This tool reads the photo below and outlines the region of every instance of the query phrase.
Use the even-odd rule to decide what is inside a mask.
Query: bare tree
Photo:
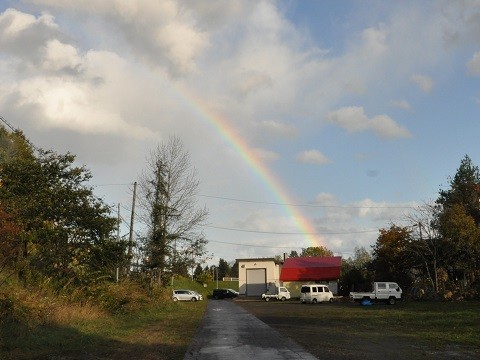
[[[199,183],[196,177],[196,171],[191,165],[189,153],[185,151],[181,140],[177,137],[171,137],[168,141],[161,144],[152,152],[147,160],[147,169],[143,172],[139,182],[140,194],[139,201],[145,212],[145,219],[149,227],[146,243],[146,265],[153,270],[155,280],[160,284],[164,284],[166,279],[174,273],[184,274],[205,256],[207,242],[201,229],[205,222],[208,215],[206,208],[198,208],[196,198]]]
[[[439,288],[438,281],[438,269],[442,243],[440,234],[438,232],[438,226],[436,226],[436,215],[438,210],[434,204],[426,204],[416,209],[416,212],[407,216],[412,228],[412,239],[414,240],[410,249],[414,254],[423,264],[426,275],[434,287],[435,292],[438,292]]]

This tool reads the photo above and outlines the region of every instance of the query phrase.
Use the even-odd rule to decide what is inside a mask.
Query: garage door
[[[263,269],[247,269],[246,274],[246,296],[261,296],[265,292],[267,288],[266,283],[266,269],[262,268]]]

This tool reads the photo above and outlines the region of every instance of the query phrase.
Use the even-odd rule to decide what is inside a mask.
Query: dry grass
[[[205,310],[206,301],[194,303],[173,303],[170,299],[171,290],[158,290],[151,297],[135,284],[122,285],[112,285],[104,292],[100,302],[103,306],[95,305],[91,302],[73,303],[61,297],[56,297],[43,290],[12,287],[10,292],[0,293],[0,302],[8,316],[3,316],[0,325],[0,359],[130,359],[134,358],[171,360],[182,359]],[[181,286],[188,287],[188,283]]]

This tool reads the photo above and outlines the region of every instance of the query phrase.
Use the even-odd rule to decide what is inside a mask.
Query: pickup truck
[[[271,299],[284,301],[290,299],[291,297],[290,293],[288,289],[284,287],[278,287],[278,291],[275,293],[269,293],[269,292],[262,294],[262,298],[266,301],[270,301]]]
[[[365,300],[373,302],[385,302],[390,305],[394,305],[398,300],[402,300],[402,290],[397,283],[393,282],[373,282],[373,290],[370,292],[351,292],[349,298],[355,302],[361,302]]]

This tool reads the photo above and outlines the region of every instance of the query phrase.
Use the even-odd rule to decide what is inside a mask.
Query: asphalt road
[[[183,360],[210,360],[223,359],[234,360],[238,359],[275,360],[286,359],[290,360],[301,359],[313,360],[317,358],[306,351],[299,345],[292,340],[283,336],[275,330],[230,300],[208,301],[206,312]]]

